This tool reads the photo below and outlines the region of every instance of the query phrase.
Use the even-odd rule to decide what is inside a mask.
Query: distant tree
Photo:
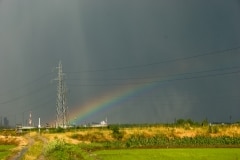
[[[185,120],[183,119],[178,119],[177,121],[176,119],[176,124],[179,125],[184,125],[185,124]]]
[[[187,123],[190,125],[194,125],[194,121],[190,119],[187,119],[186,122]]]
[[[208,120],[206,119],[202,121],[202,126],[208,126],[209,124]]]

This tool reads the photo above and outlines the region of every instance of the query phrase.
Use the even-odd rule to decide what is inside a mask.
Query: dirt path
[[[44,145],[42,146],[45,146],[47,144],[48,140],[44,137],[40,135],[37,137],[42,141]],[[38,159],[39,160],[45,160],[44,153],[43,155],[43,150],[42,148],[42,152]]]
[[[10,160],[21,160],[27,152],[35,143],[36,142],[40,140],[43,144],[44,147],[48,142],[48,139],[40,135],[35,136],[31,136],[28,134],[29,135],[25,135],[24,137],[27,141],[27,145],[21,149],[13,156],[7,159]],[[36,157],[37,160],[44,160],[45,158],[43,153],[43,149],[42,147],[42,151],[40,155],[41,156]]]
[[[26,135],[25,138],[27,139],[28,143],[29,144],[21,149],[23,150],[20,150],[17,154],[7,160],[21,160],[21,159],[26,152],[27,152],[28,148],[30,148],[34,143],[35,142],[33,138],[28,135]]]

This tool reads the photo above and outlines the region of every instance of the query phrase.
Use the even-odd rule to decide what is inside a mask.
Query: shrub
[[[52,142],[49,143],[44,149],[44,154],[46,159],[57,160],[75,159],[87,159],[85,158],[84,158],[84,154],[83,152],[78,145],[67,144],[63,139],[57,139]]]
[[[121,140],[123,138],[124,134],[124,133],[120,131],[118,126],[116,125],[112,126],[110,128],[112,131],[112,136],[114,139]]]
[[[65,129],[60,127],[59,126],[56,130],[56,133],[64,133],[65,131]]]
[[[63,150],[66,144],[64,140],[62,139],[55,139],[55,140],[49,143],[44,149],[44,154],[46,155],[50,154],[55,151],[59,151]]]
[[[74,139],[78,139],[79,136],[80,135],[75,133],[70,136],[70,137]]]

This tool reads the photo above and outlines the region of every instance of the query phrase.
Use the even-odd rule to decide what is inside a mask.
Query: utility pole
[[[32,115],[30,110],[29,117],[29,126],[32,126]]]
[[[63,128],[67,127],[68,123],[67,114],[68,110],[66,98],[66,91],[67,93],[66,87],[64,82],[64,78],[65,74],[64,75],[62,68],[62,64],[60,60],[58,67],[57,66],[58,72],[58,77],[55,79],[58,81],[57,90],[56,110],[56,129],[57,127],[61,127]]]
[[[24,126],[24,111],[23,113],[22,122],[22,126]]]

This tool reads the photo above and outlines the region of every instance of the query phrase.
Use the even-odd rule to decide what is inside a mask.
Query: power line
[[[191,56],[184,57],[180,58],[177,58],[166,60],[161,61],[152,63],[145,64],[139,65],[125,66],[121,67],[117,67],[102,69],[89,70],[85,70],[77,72],[67,72],[65,73],[73,74],[77,74],[85,72],[97,72],[106,71],[121,70],[137,68],[141,68],[150,66],[162,64],[167,63],[171,63],[173,62],[187,60],[202,57],[206,56],[215,55],[222,53],[222,54],[227,53],[230,51],[232,51],[240,49],[240,46],[232,48],[231,48],[220,50],[208,52],[202,54],[198,54]]]
[[[191,79],[204,78],[218,76],[228,75],[232,74],[236,74],[240,72],[240,70],[235,71],[220,73],[215,73],[204,75],[195,76],[189,77],[176,78],[164,80],[158,80],[150,81],[140,82],[124,83],[118,83],[112,84],[114,83],[102,84],[80,84],[76,85],[68,84],[70,86],[101,86],[118,85],[130,85],[145,84],[158,83],[163,82],[167,82],[181,80],[187,80]],[[172,77],[175,76],[185,75],[189,75],[199,73],[206,73],[215,71],[220,70],[229,70],[232,68],[235,68],[235,67],[232,67],[231,68],[219,69],[208,70],[204,71],[192,72],[185,73],[172,75]],[[162,78],[166,78],[170,76],[164,76],[166,77],[160,77]],[[240,67],[236,67],[237,68],[239,68]],[[148,79],[150,79],[149,77]]]
[[[32,106],[41,105],[39,104],[43,101],[46,99],[54,101],[52,100],[55,100],[55,95],[54,98],[52,93],[50,94],[46,95],[48,94],[44,94],[44,97],[39,98],[38,101],[36,102],[36,100],[33,100],[34,102],[28,104],[24,104],[24,106],[17,106],[20,108],[25,108],[27,106]],[[41,101],[40,103],[39,101]],[[38,104],[37,102],[38,102],[39,102]]]
[[[15,90],[20,90],[26,87],[29,87],[30,85],[35,83],[46,77],[47,77],[53,73],[48,72],[50,73],[46,73],[39,77],[31,81],[24,84],[19,87],[13,89],[7,90],[9,91],[4,91],[4,95],[2,92],[0,95],[0,96],[5,95],[7,94],[5,93],[9,93],[17,91]]]
[[[236,74],[240,73],[240,70],[235,71],[223,73],[211,74],[198,76],[188,77],[178,78],[174,79],[166,80],[166,82],[169,82],[181,80],[188,80],[202,78],[206,78],[213,77],[222,76]],[[156,82],[160,82],[162,81],[158,81]]]
[[[31,111],[39,109],[43,109],[46,110],[43,108],[39,108],[39,106],[43,106],[51,103],[52,101],[53,103],[54,98],[49,98],[48,100],[41,103],[35,104],[31,104],[35,106],[33,107],[27,108],[22,112],[25,112],[31,110]]]
[[[240,67],[240,66],[232,66],[223,68],[218,68],[207,70],[198,71],[192,72],[181,73],[175,74],[171,74],[159,76],[155,76],[143,77],[134,77],[124,78],[120,78],[104,79],[95,79],[95,81],[107,81],[114,80],[118,81],[123,80],[133,80],[150,79],[163,78],[177,76],[187,75],[192,74],[196,74],[208,72],[222,71],[226,70],[235,69],[239,69]],[[68,77],[68,80],[73,81],[83,80],[81,78],[73,79],[69,79]],[[88,79],[87,79],[85,80],[90,80]]]
[[[30,91],[30,92],[20,96],[12,98],[12,99],[5,101],[0,103],[0,104],[4,105],[2,104],[8,104],[14,102],[27,96],[31,96],[30,95],[32,96],[33,94],[40,93],[38,92],[44,89],[49,88],[50,85],[51,87],[51,84],[48,84],[40,88]]]

